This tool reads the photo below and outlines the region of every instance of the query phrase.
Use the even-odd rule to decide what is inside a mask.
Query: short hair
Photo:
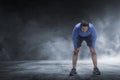
[[[87,21],[83,20],[82,19],[80,27],[87,26],[88,28],[89,24]]]

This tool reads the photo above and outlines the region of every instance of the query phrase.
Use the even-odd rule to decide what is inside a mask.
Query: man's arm
[[[78,32],[78,28],[79,27],[75,26],[72,32],[72,37],[74,48],[77,48],[77,40]]]
[[[92,46],[94,49],[96,41],[97,37],[96,29],[95,28],[93,24],[90,26],[92,26],[91,30],[92,28]]]

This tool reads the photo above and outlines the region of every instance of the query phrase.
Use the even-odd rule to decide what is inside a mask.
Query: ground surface
[[[87,61],[89,62],[85,61],[82,61],[78,62],[77,67],[77,69],[78,75],[70,77],[68,76],[71,69],[71,61],[11,61],[13,62],[9,61],[3,61],[5,62],[0,62],[0,80],[120,80],[120,62],[115,62],[117,63],[112,62],[110,63],[104,62],[106,63],[102,62],[99,63],[99,67],[101,71],[102,75],[98,76],[93,76],[92,73],[93,68],[92,63],[93,62]]]

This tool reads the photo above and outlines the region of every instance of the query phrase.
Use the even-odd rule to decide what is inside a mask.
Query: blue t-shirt
[[[95,47],[96,37],[97,39],[96,30],[97,29],[95,29],[93,24],[89,23],[89,26],[88,31],[84,32],[80,29],[80,27],[81,23],[77,23],[74,28],[72,34],[72,38],[74,46],[74,48],[77,48],[77,36],[79,35],[83,37],[85,37],[91,34],[92,36],[92,46],[90,47]]]

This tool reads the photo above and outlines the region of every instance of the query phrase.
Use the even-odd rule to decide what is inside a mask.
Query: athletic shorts
[[[77,48],[81,47],[81,44],[84,40],[86,42],[88,47],[91,47],[92,45],[92,35],[90,35],[85,37],[79,36],[77,38]]]

